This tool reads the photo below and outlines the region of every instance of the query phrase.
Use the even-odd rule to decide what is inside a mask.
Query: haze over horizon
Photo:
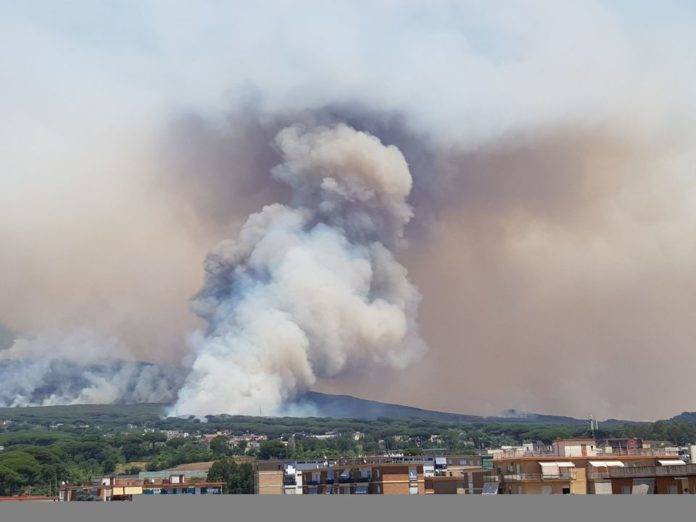
[[[204,285],[204,259],[221,241],[237,239],[248,217],[270,204],[333,229],[320,239],[301,230],[294,238],[314,260],[331,244],[334,255],[319,267],[344,266],[345,306],[323,326],[360,312],[361,327],[343,329],[339,341],[318,327],[298,352],[310,367],[275,361],[262,370],[281,377],[276,397],[306,388],[443,411],[490,415],[509,409],[583,417],[651,420],[696,410],[696,350],[696,63],[694,59],[696,7],[677,2],[616,2],[514,2],[494,6],[484,1],[339,3],[302,2],[172,4],[168,2],[71,3],[68,7],[37,2],[0,5],[3,119],[0,124],[0,361],[15,363],[16,380],[0,388],[0,398],[32,390],[58,369],[57,359],[92,364],[121,360],[204,367],[212,373],[219,359],[201,363],[201,352],[222,355],[200,336],[240,330],[219,315],[240,309],[237,293],[213,310],[190,309],[191,299]],[[155,375],[170,385],[140,387],[140,369],[126,363],[117,373],[135,397],[171,396],[182,384],[180,376]],[[300,191],[315,182],[314,168],[359,173],[357,182],[330,188],[332,199]],[[289,286],[269,286],[250,304],[281,302],[305,332],[312,323],[287,298],[301,281],[284,280]],[[110,400],[125,393],[108,374],[84,372],[89,391],[75,400]],[[276,273],[272,248],[248,262],[222,256],[228,273]],[[380,282],[377,308],[365,263]],[[317,311],[326,303],[311,291]],[[253,355],[254,369],[269,361]],[[264,244],[254,235],[249,251]],[[344,234],[346,220],[360,224]],[[223,350],[222,361],[241,355]]]

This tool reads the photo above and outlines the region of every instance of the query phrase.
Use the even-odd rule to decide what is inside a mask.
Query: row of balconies
[[[304,478],[303,485],[315,486],[318,485],[331,485],[335,483],[343,484],[364,483],[368,483],[372,481],[372,475],[365,476],[359,475],[352,475],[348,476],[339,476],[338,479],[334,478],[328,478],[316,480]],[[296,477],[291,475],[286,475],[283,479],[283,485],[288,486],[292,486],[297,485]]]
[[[612,467],[605,470],[599,470],[595,469],[588,471],[587,478],[592,479],[627,478],[645,478],[665,476],[668,477],[696,475],[696,464],[687,464],[683,465],[661,466],[636,466]],[[545,481],[572,480],[576,478],[576,471],[562,471],[557,474],[521,473],[503,474],[502,479],[507,482],[524,481]]]
[[[524,481],[546,481],[569,480],[574,479],[574,474],[570,472],[559,472],[558,474],[548,475],[550,474],[530,473],[526,473],[506,474],[502,475],[503,480],[507,482]]]
[[[587,451],[583,454],[576,455],[554,450],[537,450],[531,451],[518,449],[504,450],[498,450],[493,456],[493,460],[527,457],[547,457],[551,456],[571,458],[598,456],[635,456],[658,457],[676,457],[677,453],[671,450],[667,450],[660,448],[615,449],[610,450],[601,448],[597,448]]]
[[[685,464],[683,465],[651,466],[634,466],[616,467],[610,468],[605,471],[593,470],[588,473],[588,478],[593,479],[620,478],[646,478],[664,476],[672,477],[679,476],[696,475],[696,464]]]

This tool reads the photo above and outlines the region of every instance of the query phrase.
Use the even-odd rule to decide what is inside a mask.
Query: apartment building
[[[601,450],[592,439],[573,439],[555,442],[550,452],[530,452],[522,455],[517,452],[513,454],[497,453],[493,461],[500,493],[508,494],[668,494],[696,492],[696,465],[687,464],[677,457],[676,453],[662,449],[644,449],[620,450],[609,447],[608,451]]]
[[[369,457],[357,459],[343,459],[308,461],[261,461],[257,463],[255,477],[255,491],[259,494],[378,494],[394,495],[425,494],[424,457]]]
[[[259,494],[376,494],[396,495],[423,494],[480,494],[486,481],[484,476],[493,473],[482,468],[482,457],[477,455],[447,456],[400,456],[367,457],[356,459],[344,459],[301,461],[260,461],[256,463],[255,478],[255,491]]]

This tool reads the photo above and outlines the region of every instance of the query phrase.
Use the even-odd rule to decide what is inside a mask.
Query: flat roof
[[[524,460],[525,461],[555,461],[560,459],[564,459],[572,461],[583,460],[588,460],[598,461],[605,460],[609,461],[618,459],[625,460],[649,460],[666,459],[675,455],[613,455],[609,454],[607,455],[577,456],[551,455],[532,455],[510,456],[502,456],[498,458],[494,457],[493,462]]]

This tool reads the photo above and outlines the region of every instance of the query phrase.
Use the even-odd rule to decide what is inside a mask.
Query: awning
[[[623,467],[625,466],[623,462],[619,461],[612,461],[606,460],[608,461],[589,461],[589,464],[594,467]]]
[[[658,463],[663,466],[684,465],[685,465],[685,462],[679,459],[670,459],[666,460],[658,460]]]
[[[538,462],[541,467],[543,476],[547,476],[558,477],[560,474],[560,469],[565,468],[574,468],[575,466],[573,462],[567,461],[555,461],[551,462]]]
[[[595,495],[612,495],[612,486],[611,482],[595,482],[594,485]]]
[[[548,476],[559,477],[559,468],[556,462],[538,462],[541,467],[543,477],[544,476]]]

